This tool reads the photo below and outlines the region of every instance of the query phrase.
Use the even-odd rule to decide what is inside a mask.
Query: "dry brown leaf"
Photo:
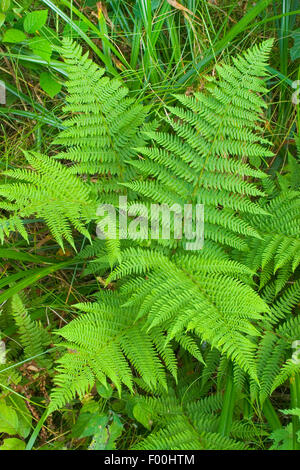
[[[167,0],[168,3],[175,8],[189,14],[194,15],[194,13],[190,10],[175,0]]]

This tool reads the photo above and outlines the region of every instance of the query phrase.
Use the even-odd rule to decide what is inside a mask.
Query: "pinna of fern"
[[[300,263],[300,241],[299,237],[300,229],[300,201],[299,192],[295,191],[290,191],[281,193],[270,201],[263,203],[263,207],[268,210],[272,216],[267,218],[259,216],[252,217],[251,222],[265,236],[258,240],[249,240],[250,249],[248,255],[238,257],[238,259],[246,264],[255,271],[261,270],[260,277],[260,289],[266,286],[268,282],[274,281],[274,295],[277,295],[284,287],[289,279],[297,269]],[[255,252],[255,256],[249,254]]]
[[[298,340],[300,333],[300,316],[297,312],[297,308],[300,298],[300,281],[299,279],[284,288],[278,296],[274,299],[274,283],[271,284],[269,290],[266,288],[263,296],[266,301],[270,303],[270,313],[264,318],[263,325],[263,333],[258,342],[258,347],[256,359],[257,371],[260,385],[251,381],[250,391],[252,399],[258,400],[260,404],[279,387],[292,377],[300,374],[300,364],[292,359],[292,346],[294,342]]]
[[[300,331],[300,318],[297,308],[300,298],[300,281],[296,280],[285,288],[274,300],[272,286],[270,286],[270,296],[267,295],[267,288],[263,298],[269,305],[269,311],[265,313],[256,325],[260,334],[253,338],[257,345],[254,360],[254,365],[258,380],[253,379],[242,369],[238,363],[234,360],[233,377],[235,388],[243,392],[249,390],[250,398],[253,404],[255,401],[260,410],[264,405],[265,400],[272,395],[274,391],[300,374],[300,363],[292,359],[292,344],[299,339]],[[205,365],[201,374],[201,381],[203,389],[209,384],[209,380],[217,374],[218,389],[221,387],[227,373],[225,356],[220,354],[220,352],[215,348],[208,350],[204,356]]]
[[[239,279],[250,274],[242,265],[235,264],[229,260],[219,260],[215,258],[206,258],[205,253],[196,255],[176,255],[169,258],[156,251],[132,248],[124,251],[122,255],[122,263],[109,275],[108,282],[117,279],[122,279],[121,291],[128,299],[124,307],[135,305],[138,310],[138,318],[147,317],[146,324],[149,330],[157,326],[163,327],[167,332],[167,342],[187,331],[193,331],[202,341],[206,341],[234,360],[255,379],[256,373],[254,365],[255,344],[251,338],[260,334],[254,325],[269,308],[249,286]]]
[[[131,181],[135,170],[124,162],[136,154],[135,147],[145,144],[145,139],[141,133],[141,129],[152,130],[156,127],[155,123],[144,124],[149,109],[137,103],[135,99],[128,97],[128,90],[119,80],[103,77],[104,71],[84,55],[80,46],[68,39],[64,39],[62,48],[58,48],[65,60],[68,79],[66,85],[68,90],[67,103],[64,110],[67,114],[64,124],[64,129],[53,142],[59,146],[59,152],[51,158],[34,152],[26,152],[25,156],[33,171],[23,169],[11,170],[1,173],[6,177],[17,179],[18,183],[7,182],[0,187],[0,208],[11,215],[0,220],[0,237],[1,241],[12,231],[17,231],[27,240],[27,234],[23,224],[24,217],[33,216],[44,219],[57,242],[63,247],[63,240],[67,241],[74,247],[72,227],[90,239],[90,235],[86,227],[88,221],[96,219],[96,213],[99,202],[116,203],[119,194],[129,192],[118,183]],[[64,160],[62,164],[54,159]],[[112,245],[112,251],[118,249]]]
[[[261,325],[263,333],[258,342],[256,365],[260,386],[251,381],[250,391],[252,400],[256,399],[261,404],[279,387],[300,374],[299,364],[292,359],[292,349],[293,342],[298,340],[300,332],[299,328],[300,322],[299,312],[297,308],[300,300],[299,259],[300,242],[299,237],[300,229],[299,206],[300,199],[296,184],[299,167],[297,160],[290,156],[288,164],[276,178],[263,181],[267,194],[267,198],[261,198],[260,203],[270,214],[268,218],[257,215],[248,217],[250,221],[260,232],[263,238],[259,239],[249,238],[249,252],[234,254],[234,258],[256,272],[256,276],[260,297],[270,306],[270,310],[264,317]]]

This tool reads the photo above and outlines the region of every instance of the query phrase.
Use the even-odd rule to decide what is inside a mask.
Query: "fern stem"
[[[273,431],[277,430],[277,429],[281,428],[281,423],[275,410],[269,398],[266,398],[263,405],[263,411],[264,415],[272,430]]]
[[[300,407],[300,378],[299,374],[296,374],[290,378],[290,387],[291,403],[291,407],[292,409]],[[299,417],[297,416],[292,416],[293,444],[293,450],[300,450],[300,443],[298,442],[297,435],[300,429]]]
[[[234,406],[235,400],[235,389],[233,379],[233,367],[231,362],[229,362],[228,367],[228,372],[226,382],[225,390],[224,399],[219,426],[218,432],[227,437],[230,433],[233,417]]]

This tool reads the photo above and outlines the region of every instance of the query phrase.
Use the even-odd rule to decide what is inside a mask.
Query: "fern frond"
[[[64,59],[68,79],[66,83],[68,92],[66,104],[64,110],[70,117],[64,120],[65,129],[56,138],[54,143],[63,148],[56,157],[65,160],[72,161],[71,173],[79,175],[93,175],[89,182],[93,187],[97,199],[106,203],[116,203],[116,195],[124,193],[124,189],[117,183],[130,180],[133,176],[132,168],[124,162],[136,155],[134,148],[145,143],[145,138],[140,135],[141,127],[145,130],[153,128],[149,124],[144,127],[144,122],[149,109],[128,96],[128,91],[119,80],[110,78],[104,76],[104,69],[100,68],[88,58],[88,54],[82,54],[82,47],[68,39],[64,39],[62,47],[58,49]]]
[[[50,338],[45,329],[44,329],[35,321],[30,318],[30,315],[26,309],[21,297],[19,294],[14,294],[10,301],[9,310],[14,319],[16,325],[20,336],[20,342],[24,350],[25,359],[29,359],[33,358],[41,367],[48,367],[53,362],[43,354],[50,342]]]
[[[18,229],[25,238],[23,227],[21,223],[21,218],[35,215],[44,219],[58,243],[63,247],[63,239],[67,240],[73,247],[74,245],[71,229],[73,227],[90,239],[90,235],[85,226],[86,222],[96,217],[96,205],[89,197],[89,189],[81,180],[70,174],[68,169],[59,162],[53,159],[35,152],[26,152],[25,155],[28,162],[34,170],[16,169],[3,172],[8,177],[17,181],[0,185],[0,208],[6,209],[6,201],[10,202],[15,215],[10,220],[10,229]]]
[[[81,397],[96,380],[107,386],[106,377],[113,382],[120,394],[122,383],[133,391],[133,375],[130,364],[149,387],[155,389],[159,384],[166,387],[166,378],[163,364],[159,356],[160,355],[163,359],[166,366],[175,376],[176,372],[176,362],[174,354],[171,348],[164,345],[162,333],[157,328],[149,334],[143,327],[144,320],[135,323],[136,313],[133,309],[121,309],[122,301],[117,295],[112,296],[108,293],[101,295],[101,300],[97,303],[77,304],[77,308],[84,313],[57,332],[67,341],[66,346],[69,350],[59,361],[59,367],[55,382],[58,387],[53,393],[50,407],[51,411],[63,405],[78,393]]]
[[[258,94],[266,92],[262,78],[266,73],[266,59],[273,41],[267,41],[249,50],[246,54],[235,59],[233,65],[217,65],[218,79],[212,79],[206,93],[195,93],[193,97],[184,95],[175,95],[181,106],[167,106],[168,117],[164,119],[170,130],[163,132],[148,132],[147,137],[152,140],[153,147],[137,147],[141,159],[129,161],[142,177],[124,185],[152,201],[171,205],[175,203],[183,204],[188,202],[205,204],[205,238],[238,248],[236,237],[243,239],[243,235],[261,238],[258,231],[244,219],[243,214],[256,214],[266,217],[267,211],[252,199],[264,195],[255,183],[246,180],[250,177],[261,179],[267,176],[262,171],[252,169],[248,163],[244,163],[249,157],[268,157],[273,154],[267,149],[268,141],[262,137],[261,113],[266,104]],[[227,236],[223,234],[224,229]]]
[[[167,342],[189,329],[203,340],[207,341],[213,346],[236,361],[241,367],[255,377],[254,357],[255,345],[248,336],[256,336],[260,334],[251,322],[261,319],[261,313],[268,310],[267,306],[253,290],[247,285],[237,279],[248,272],[243,267],[226,260],[210,260],[200,255],[181,256],[177,255],[170,259],[164,254],[151,250],[131,249],[123,251],[122,263],[109,275],[108,282],[129,276],[128,284],[123,282],[121,289],[129,298],[123,308],[135,305],[138,309],[137,319],[147,316],[146,325],[150,332],[153,327],[160,326],[167,330]],[[130,279],[133,274],[140,276],[135,280]],[[147,274],[147,278],[142,277]]]

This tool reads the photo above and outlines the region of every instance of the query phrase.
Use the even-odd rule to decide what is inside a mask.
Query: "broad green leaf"
[[[112,396],[113,392],[113,389],[109,386],[105,387],[103,384],[97,383],[96,386],[98,394],[102,397],[106,399],[108,399]]]
[[[293,450],[293,439],[292,424],[290,423],[284,428],[275,430],[275,431],[271,433],[270,437],[274,442],[270,448],[270,450]]]
[[[40,30],[45,24],[47,20],[48,12],[48,10],[39,10],[37,11],[31,12],[26,15],[24,22],[24,30],[28,33],[35,33],[35,32]]]
[[[98,432],[94,435],[88,450],[106,450],[108,449],[107,444],[109,440],[109,433],[107,428],[105,427],[101,427]]]
[[[29,433],[30,433],[32,421],[32,417],[30,413],[25,404],[24,400],[20,397],[16,395],[10,395],[7,399],[7,404],[17,413],[18,419],[18,424],[17,433],[24,438],[28,437]]]
[[[2,42],[15,43],[21,42],[25,40],[26,39],[26,35],[21,31],[20,30],[11,28],[5,32],[3,37]]]
[[[4,13],[0,13],[0,27],[3,25],[5,20],[6,16]]]
[[[0,9],[2,12],[6,12],[9,8],[10,6],[10,2],[11,4],[10,0],[1,0],[0,5]]]
[[[112,450],[116,448],[115,442],[117,438],[121,436],[123,430],[123,426],[118,416],[115,414],[112,424],[108,426],[100,426],[97,431],[93,436],[93,438],[89,447],[89,450]]]
[[[84,431],[88,423],[91,418],[92,414],[90,413],[81,413],[78,418],[75,424],[72,429],[72,435],[71,433],[72,438],[79,438]]]
[[[52,48],[50,42],[46,39],[38,37],[33,37],[28,44],[30,48],[33,52],[35,55],[39,56],[48,62],[50,61],[51,56],[52,52]]]
[[[57,82],[52,76],[50,73],[46,72],[42,72],[40,76],[40,85],[43,90],[52,98],[58,93],[60,92],[62,85]]]
[[[137,403],[134,407],[133,410],[133,414],[136,420],[142,424],[145,428],[150,430],[152,424],[151,415],[150,411],[146,408],[141,403]]]
[[[80,438],[90,436],[102,431],[106,426],[108,422],[109,417],[105,414],[94,413],[96,414],[89,415],[91,416],[89,421],[88,421],[87,425],[84,430],[80,436]]]
[[[122,424],[120,419],[117,414],[114,414],[114,417],[113,422],[109,427],[109,440],[107,443],[106,449],[111,450],[116,449],[115,442],[121,435],[123,431],[123,424]]]
[[[105,414],[96,412],[98,413],[81,413],[79,416],[77,421],[72,430],[72,437],[82,438],[85,437],[92,436],[105,427],[108,421],[108,416]]]
[[[93,414],[98,413],[99,413],[99,403],[94,400],[88,400],[88,401],[84,403],[80,411],[80,414],[87,413]]]
[[[0,450],[25,450],[25,442],[19,439],[15,438],[8,438],[3,441],[3,445],[0,446]]]
[[[7,406],[7,405],[4,399],[0,400],[0,433],[3,432],[3,433],[12,434],[17,434],[18,432],[18,418],[17,414],[12,407]]]

